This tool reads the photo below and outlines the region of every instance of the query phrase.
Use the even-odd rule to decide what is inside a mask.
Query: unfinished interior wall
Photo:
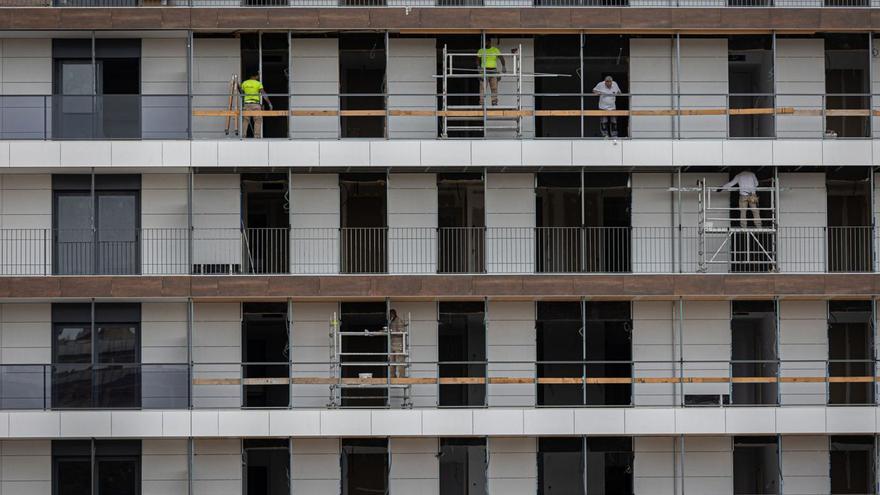
[[[154,366],[144,366],[141,372],[141,389],[143,408],[166,407],[169,402],[180,403],[181,398],[185,399],[188,391],[188,375],[186,370],[188,361],[187,348],[187,336],[188,304],[184,302],[142,302],[141,307],[141,362],[145,364],[168,364],[168,367]]]
[[[242,491],[242,462],[241,439],[198,439],[194,440],[193,471],[193,495],[240,495]]]
[[[388,98],[388,110],[417,111],[434,111],[437,107],[437,80],[434,76],[437,70],[437,55],[436,38],[390,38],[388,48],[387,82]],[[388,137],[394,139],[433,139],[437,137],[437,129],[438,119],[433,116],[393,116],[388,116]]]
[[[827,200],[825,173],[799,173],[779,173],[780,198],[778,212],[780,229],[778,236],[778,256],[780,271],[787,273],[796,272],[819,272],[825,270],[826,246],[825,236],[822,231],[827,224]]]
[[[141,257],[143,274],[189,274],[188,260],[189,200],[189,176],[185,173],[168,174],[160,173],[141,174]]]
[[[537,442],[536,438],[522,438],[490,437],[488,441],[489,461],[487,477],[488,487],[488,493],[496,494],[501,493],[508,495],[534,495],[537,482],[537,467],[536,462]]]
[[[670,273],[675,267],[675,255],[677,247],[670,233],[676,219],[673,214],[675,195],[669,190],[676,176],[669,173],[633,173],[631,177],[632,191],[632,211],[631,216],[633,229],[632,268],[634,273]]]
[[[387,198],[387,216],[389,231],[389,274],[417,273],[436,273],[436,229],[438,225],[438,199],[436,174],[408,174],[398,173],[388,175]]]
[[[0,273],[7,275],[34,275],[51,273],[52,268],[51,243],[46,240],[51,239],[52,217],[52,187],[50,174],[0,174],[0,228],[5,232],[0,238]]]
[[[313,439],[295,439],[292,443],[292,463],[291,484],[293,493],[304,493],[312,495],[337,495],[341,492],[340,477],[340,451],[338,438],[315,438]]]
[[[680,105],[682,111],[694,109],[727,109],[727,95],[729,90],[728,75],[728,42],[726,38],[680,38],[680,90],[682,95]],[[680,118],[680,138],[727,138],[727,117],[723,115],[704,115],[686,116]]]
[[[632,110],[669,110],[675,107],[672,95],[674,90],[673,79],[674,46],[672,38],[631,38],[630,43],[630,93],[634,95],[630,106]],[[674,117],[666,116],[634,116],[630,118],[631,137],[636,138],[647,138],[670,139],[674,128]]]
[[[198,363],[193,370],[193,407],[225,408],[238,408],[241,404],[241,385],[219,385],[208,382],[199,383],[199,379],[240,379],[242,375],[240,364],[242,360],[241,347],[241,303],[201,303],[194,303],[193,340],[192,344],[193,362]]]
[[[632,306],[633,327],[632,336],[632,348],[634,365],[633,376],[637,378],[652,377],[666,378],[675,377],[676,367],[673,362],[677,357],[677,328],[673,326],[673,312],[677,310],[677,303],[666,301],[633,301]],[[675,406],[675,384],[665,384],[635,383],[633,387],[633,398],[635,406]]]
[[[195,174],[193,181],[193,236],[194,270],[198,273],[240,273],[242,251],[240,235],[241,221],[241,207],[240,178],[239,174]]]
[[[291,174],[290,218],[291,232],[291,274],[305,274],[314,273],[327,274],[338,273],[339,267],[340,187],[338,174]]]
[[[828,355],[828,322],[826,301],[792,301],[782,300],[779,304],[780,313],[779,330],[779,356],[782,361],[780,368],[780,376],[810,376],[821,377],[827,375],[826,362]],[[826,405],[826,383],[790,383],[784,382],[779,385],[780,389],[781,405]]]
[[[684,377],[730,377],[729,361],[731,354],[731,307],[729,301],[685,301],[683,309],[684,317],[682,331],[683,345],[681,351],[684,362]],[[718,403],[720,396],[730,395],[730,383],[686,383],[684,387],[685,402],[704,396],[707,400],[711,399]],[[677,311],[674,317],[673,325],[678,325],[680,318]]]
[[[486,238],[486,271],[490,273],[534,273],[534,229],[536,220],[534,174],[528,173],[488,173],[485,180],[485,205],[487,233]]]
[[[186,135],[188,125],[187,44],[187,39],[183,37],[174,38],[143,38],[141,46],[141,123],[142,137],[146,139],[179,138]]]
[[[340,86],[339,65],[339,44],[337,38],[293,38],[291,42],[291,59],[292,73],[290,77],[291,108],[295,110],[310,111],[339,111],[339,100],[338,95]],[[335,116],[293,116],[291,124],[291,137],[295,139],[313,138],[336,139],[339,135],[339,118]]]
[[[510,302],[502,301],[489,301],[487,309],[488,313],[487,324],[487,345],[488,377],[510,377],[531,378],[535,376],[536,339],[535,334],[535,304],[531,301]],[[530,407],[535,405],[535,389],[533,384],[489,384],[487,392],[487,402],[490,407]]]
[[[389,478],[389,494],[408,494],[439,495],[439,477],[438,438],[390,438],[389,445],[391,458]]]
[[[409,321],[409,331],[411,359],[412,364],[407,375],[413,378],[437,378],[438,342],[438,324],[437,303],[433,301],[415,302],[401,302],[391,301],[391,308],[396,309],[399,317]],[[414,407],[433,407],[437,405],[437,385],[431,384],[414,384],[411,388],[411,395]]]
[[[330,346],[329,334],[331,321],[335,313],[339,319],[339,308],[337,302],[293,302],[292,307],[291,352],[291,360],[295,363],[293,369],[293,377],[331,377],[329,364]],[[293,407],[324,407],[330,402],[328,385],[295,384],[291,386]]]
[[[791,107],[798,110],[806,110],[821,111],[823,107],[823,95],[825,91],[825,59],[824,38],[776,38],[776,64],[775,73],[777,97],[776,107]],[[777,138],[820,138],[825,130],[822,115],[776,115]]]
[[[806,436],[785,435],[781,437],[781,475],[784,481],[784,494],[789,495],[809,495],[830,493],[830,471],[829,440],[827,436],[810,435]]]
[[[231,37],[229,38],[195,38],[193,45],[193,108],[202,109],[224,110],[228,108],[232,76],[241,74],[241,54],[240,39]],[[193,139],[220,138],[225,136],[225,119],[221,117],[193,117]]]

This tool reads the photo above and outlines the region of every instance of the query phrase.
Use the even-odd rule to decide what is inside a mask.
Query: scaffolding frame
[[[334,408],[342,408],[343,390],[385,390],[385,396],[368,395],[362,396],[348,396],[344,398],[365,401],[384,398],[386,407],[390,407],[395,396],[394,391],[401,392],[397,397],[401,400],[401,408],[412,408],[411,383],[407,382],[402,383],[397,379],[392,378],[392,369],[402,370],[401,375],[406,376],[411,366],[411,349],[409,333],[411,317],[409,313],[403,323],[404,331],[393,331],[387,324],[379,331],[342,331],[338,314],[334,311],[330,325],[329,339],[330,359],[329,372],[334,381],[330,386],[330,401],[328,406]],[[369,339],[373,338],[386,338],[386,352],[348,352],[343,350],[345,341],[350,342],[355,339]],[[360,368],[385,368],[386,377],[360,376],[354,378],[342,376],[345,368],[355,369]],[[402,340],[402,352],[392,352],[392,336],[400,336]],[[362,358],[365,360],[349,361],[344,359],[353,357]],[[403,356],[402,362],[393,361],[392,357]],[[374,408],[375,406],[354,406],[345,407],[363,407]]]
[[[456,59],[472,59],[480,57],[479,53],[451,53],[445,44],[442,49],[441,94],[441,106],[442,138],[448,138],[450,133],[481,132],[485,138],[489,130],[514,130],[517,138],[522,137],[522,102],[523,98],[522,45],[520,44],[515,51],[499,53],[498,57],[510,57],[512,63],[510,72],[487,73],[485,68],[473,69],[454,66]],[[451,79],[479,79],[483,85],[482,97],[483,103],[479,105],[449,105],[449,83]],[[498,79],[499,89],[504,79],[515,80],[514,105],[489,105],[489,90],[488,81],[490,77]],[[490,126],[490,122],[512,122],[512,125],[500,125]],[[492,95],[498,98],[510,96],[500,92]],[[467,125],[478,121],[480,125]],[[471,96],[469,95],[452,95],[456,96]]]
[[[778,179],[774,176],[770,180],[770,185],[756,188],[756,193],[767,192],[769,197],[769,205],[760,205],[743,209],[738,206],[730,206],[729,197],[730,192],[738,192],[738,189],[720,190],[720,186],[711,186],[705,177],[698,180],[696,186],[677,186],[669,189],[678,193],[687,192],[696,192],[698,199],[698,272],[708,272],[711,265],[727,265],[731,266],[761,264],[766,264],[769,271],[778,271],[778,258],[777,247],[779,191]],[[756,223],[749,210],[757,212],[761,225]],[[736,210],[741,216],[737,219],[730,215]],[[721,199],[713,200],[713,194],[722,195]]]

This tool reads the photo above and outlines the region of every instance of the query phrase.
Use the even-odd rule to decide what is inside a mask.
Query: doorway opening
[[[620,89],[621,93],[626,94],[630,92],[629,72],[630,40],[630,35],[585,35],[584,39],[583,52],[583,85],[585,96],[584,109],[593,110],[599,109],[599,97],[595,95],[589,95],[598,84],[603,82],[606,77],[610,76]],[[602,129],[603,117],[585,117],[583,125],[584,131],[583,137],[602,137]],[[616,126],[618,137],[624,137],[629,136],[629,117],[623,116],[608,117],[610,129]],[[615,106],[617,110],[630,110],[630,97],[618,95],[615,99]],[[605,0],[614,2],[620,0]]]
[[[733,377],[767,377],[776,378],[778,374],[777,349],[776,305],[775,301],[732,301],[731,336],[731,366]],[[774,405],[778,403],[777,382],[768,383],[731,383],[733,405]]]
[[[569,273],[582,271],[583,267],[581,256],[583,245],[581,231],[582,214],[581,193],[581,174],[576,172],[546,172],[537,174],[536,191],[536,271],[543,273]]]
[[[874,377],[874,343],[873,314],[871,301],[839,301],[835,300],[828,303],[828,341],[829,377]],[[829,404],[874,404],[874,382],[869,383],[830,383],[828,387]]]
[[[485,311],[484,302],[439,302],[438,344],[439,376],[443,378],[486,378],[486,344]],[[486,384],[440,384],[439,389],[439,406],[484,406],[486,398]]]
[[[581,302],[562,302],[538,301],[537,306],[536,332],[537,368],[539,378],[577,378],[583,376],[584,334]],[[584,383],[576,384],[538,384],[537,389],[537,405],[546,406],[579,405],[584,403]]]
[[[619,273],[631,271],[631,248],[632,244],[631,225],[631,210],[632,194],[630,180],[630,174],[614,172],[584,173],[583,184],[583,216],[585,251],[585,272]]]
[[[364,336],[348,334],[342,337],[340,362],[342,378],[357,378],[361,376],[372,378],[388,378],[388,339],[383,336],[370,335],[370,332],[382,332],[387,325],[386,304],[382,302],[342,302],[341,308],[340,332],[361,332]],[[341,406],[346,407],[386,407],[389,403],[390,390],[386,387],[348,387],[341,390]]]
[[[365,174],[339,174],[341,205],[340,209],[341,231],[341,272],[346,273],[387,273],[387,183],[385,174]]]
[[[289,441],[285,439],[244,439],[242,444],[243,450],[244,472],[244,495],[290,495],[290,458]]]
[[[775,108],[774,94],[774,61],[772,37],[764,35],[739,35],[728,37],[728,78],[729,109]],[[774,115],[754,114],[729,115],[729,138],[740,138],[773,137],[775,132],[774,127]],[[748,0],[749,4],[755,0]]]
[[[770,436],[752,437],[736,436],[733,440],[733,473],[734,495],[774,495],[780,493],[780,469],[777,437]]]
[[[875,489],[876,469],[874,436],[830,436],[830,482],[832,495],[845,494],[864,494],[873,493]]]
[[[339,37],[339,47],[341,110],[370,110],[383,112],[385,108],[386,78],[386,58],[385,35],[381,33],[366,33],[354,34],[344,33]],[[341,116],[342,138],[380,138],[386,135],[385,115],[374,116]]]
[[[837,272],[864,272],[873,270],[873,246],[871,202],[871,169],[867,167],[842,167],[835,170],[826,172],[828,242],[828,258],[827,263],[828,271]]]
[[[240,35],[241,59],[241,81],[246,80],[251,74],[260,73],[260,80],[272,104],[273,110],[289,110],[290,74],[289,75],[290,52],[287,33],[268,33],[244,33]],[[289,120],[286,116],[262,117],[262,137],[269,138],[284,138],[288,137]],[[248,137],[253,137],[254,126],[249,126]],[[260,5],[266,5],[265,0],[260,0]]]
[[[535,73],[560,74],[566,77],[535,77],[535,91],[537,95],[546,94],[555,96],[535,96],[535,110],[580,110],[581,100],[581,66],[580,39],[579,35],[539,35],[534,38],[535,48]],[[575,116],[535,116],[535,137],[545,137],[560,138],[581,136],[581,117]],[[569,94],[572,96],[557,96]]]
[[[482,273],[485,269],[485,222],[484,183],[482,174],[462,173],[460,174],[438,174],[437,179],[438,201],[438,273]]]
[[[290,403],[290,383],[288,312],[286,303],[242,303],[242,357],[244,378],[259,378],[274,379],[274,384],[244,385],[244,407],[288,407]]]
[[[861,138],[870,136],[870,70],[869,65],[873,57],[869,56],[868,34],[826,34],[824,38],[825,42],[825,72],[826,110],[826,137],[852,137]],[[863,110],[869,115],[861,116],[843,115],[839,116],[829,115],[836,110]]]
[[[342,439],[341,467],[342,479],[342,495],[368,495],[387,494],[389,473],[388,439]]]
[[[290,225],[289,206],[288,179],[286,174],[270,174],[242,174],[241,179],[243,236],[246,265],[245,269],[246,273],[260,274],[289,273],[289,231]]]

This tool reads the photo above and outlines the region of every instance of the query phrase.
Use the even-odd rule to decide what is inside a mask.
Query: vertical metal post
[[[586,338],[587,332],[587,310],[586,305],[587,301],[586,297],[581,297],[581,319],[582,363],[581,367],[582,377],[582,385],[583,389],[582,396],[582,404],[586,406],[587,402],[586,360],[587,358],[586,350],[587,346]]]
[[[194,221],[193,208],[194,186],[194,170],[191,166],[188,171],[187,205],[187,219],[188,223],[187,230],[187,264],[186,273],[193,274],[194,270]]]
[[[772,60],[773,64],[772,68],[773,86],[773,96],[771,100],[773,107],[773,137],[776,138],[778,131],[778,119],[779,115],[777,111],[779,107],[778,100],[778,89],[776,73],[777,69],[777,35],[775,30],[771,33],[772,39]]]
[[[92,238],[92,246],[91,269],[89,274],[93,275],[97,274],[98,260],[98,240],[96,210],[96,201],[97,203],[95,182],[96,182],[94,167],[90,167],[90,199],[89,203],[90,213],[90,223]]]
[[[680,33],[675,33],[675,74],[676,96],[676,103],[675,107],[676,111],[676,123],[675,127],[676,131],[673,136],[673,138],[681,139],[681,61],[680,38]]]
[[[187,495],[193,495],[193,478],[194,456],[194,441],[193,437],[189,437],[187,443]]]
[[[484,308],[484,332],[486,336],[484,340],[484,357],[482,365],[483,369],[483,377],[485,382],[484,404],[481,406],[487,406],[489,399],[489,384],[488,353],[489,341],[488,337],[489,333],[490,323],[489,298],[485,296],[483,300]],[[537,376],[537,367],[535,367],[535,376]]]
[[[293,370],[293,344],[292,340],[293,334],[293,306],[292,299],[288,298],[287,303],[286,328],[287,334],[286,355],[287,353],[288,369],[287,377],[288,385],[288,408],[293,408]]]
[[[489,101],[489,89],[485,64],[483,62],[483,58],[487,58],[487,56],[483,51],[484,55],[480,59],[480,79],[481,90],[480,95],[482,102],[481,106],[482,114],[483,138],[487,137],[488,126],[487,109],[487,101]],[[480,49],[485,50],[486,44],[486,34],[485,30],[481,30],[481,40]],[[498,86],[500,89],[500,80]]]
[[[293,221],[293,209],[292,205],[293,195],[292,183],[293,177],[293,173],[292,168],[288,168],[287,171],[287,223],[288,227],[287,234],[288,258],[286,272],[292,274],[295,272],[294,254],[291,248],[293,243],[293,230],[294,226]]]
[[[782,434],[777,434],[776,446],[777,460],[777,475],[779,482],[779,494],[784,494],[784,477],[782,474],[783,469],[782,442]]]
[[[680,494],[685,495],[685,435],[679,435],[679,462],[680,484]]]
[[[193,354],[194,313],[194,306],[192,298],[190,296],[187,300],[187,358],[188,374],[189,378],[188,383],[188,396],[187,401],[189,410],[194,407],[193,400],[194,393],[193,386],[194,371]]]
[[[97,90],[97,80],[96,51],[96,46],[95,31],[91,30],[91,51],[90,56],[92,88],[92,112],[91,123],[92,131],[91,135],[93,138],[97,138],[97,114],[98,106],[97,101],[98,97]]]
[[[584,32],[582,30],[579,34],[580,45],[579,43],[579,80],[579,88],[580,114],[579,118],[580,126],[580,137],[585,138],[585,132],[584,111],[585,107],[584,102],[584,93],[585,91],[583,73],[584,75],[584,66],[583,62],[584,54],[584,45],[586,40]]]
[[[579,191],[580,203],[580,210],[579,214],[580,220],[579,227],[580,247],[579,251],[580,261],[579,272],[587,272],[586,261],[586,237],[585,214],[585,171],[584,167],[580,167],[580,187]]]
[[[193,105],[193,70],[194,62],[193,58],[194,48],[194,38],[192,30],[187,30],[187,65],[187,110],[188,114],[187,119],[187,138],[192,140],[193,136],[193,117],[192,113]]]
[[[867,133],[869,138],[873,137],[873,92],[871,89],[874,81],[873,58],[873,31],[868,31],[868,47],[867,54],[868,60],[867,62],[869,78],[868,90],[868,102]],[[871,196],[873,197],[873,191]]]
[[[293,458],[292,460],[293,452],[293,438],[288,436],[288,476],[287,474],[288,482],[288,491],[289,495],[294,495],[293,476]]]
[[[389,129],[390,125],[389,106],[390,100],[388,92],[388,69],[390,66],[390,36],[389,31],[386,31],[384,40],[385,46],[385,69],[384,73],[383,96],[385,114],[384,131],[385,140],[389,138]]]
[[[96,495],[97,490],[96,489],[97,482],[98,482],[96,474],[96,464],[95,459],[96,455],[95,448],[95,441],[94,437],[89,439],[90,445],[90,477],[91,475],[90,491],[91,495]]]
[[[678,251],[677,255],[678,263],[678,272],[682,274],[683,268],[683,228],[682,221],[683,223],[682,202],[682,180],[681,167],[678,167],[676,171],[677,179],[677,210],[678,224],[677,228],[678,240]]]
[[[680,406],[685,406],[685,396],[683,388],[684,382],[684,371],[683,348],[683,343],[684,317],[685,315],[683,303],[683,298],[679,296],[678,303],[678,354],[679,378],[679,388],[678,397]]]
[[[260,82],[262,85],[263,69],[263,61],[262,38],[263,31],[257,31],[258,43],[258,71],[260,75]],[[254,117],[253,125],[254,133],[254,138],[263,138],[263,129],[266,127],[261,125],[260,136],[257,136],[255,131],[256,125],[256,117]],[[262,110],[262,97],[261,95],[259,100],[260,106],[259,110]],[[248,77],[245,74],[244,77]]]
[[[287,121],[288,119],[287,135],[288,139],[292,139],[292,126],[293,122],[292,109],[292,91],[291,87],[293,79],[293,69],[294,71],[292,56],[292,33],[288,29],[287,34],[287,54],[288,62],[287,75],[288,73],[287,82],[287,88],[286,88],[288,104],[288,110]]]
[[[780,318],[780,301],[778,296],[774,297],[775,341],[775,360],[775,367],[776,389],[777,400],[776,402],[777,406],[782,404],[781,397],[781,385],[780,381],[781,371],[780,348],[781,325]]]

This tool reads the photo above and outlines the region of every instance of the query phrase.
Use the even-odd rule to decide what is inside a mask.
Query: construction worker
[[[390,363],[390,376],[393,378],[401,378],[406,376],[404,348],[404,341],[407,329],[405,323],[399,318],[395,309],[389,310],[389,324],[391,353],[389,361]]]
[[[593,94],[599,95],[598,102],[598,109],[606,111],[612,111],[616,110],[616,95],[621,92],[620,88],[611,76],[606,76],[603,81],[599,82],[592,90]],[[603,137],[609,137],[609,122],[610,124],[610,136],[614,138],[618,137],[617,120],[617,116],[612,116],[602,115],[600,122],[600,128]]]
[[[480,72],[480,106],[484,105],[485,86],[487,82],[492,96],[491,104],[498,106],[498,84],[499,80],[498,63],[500,60],[502,72],[506,72],[506,63],[499,48],[494,45],[491,38],[487,38],[485,47],[480,49],[477,54]]]
[[[262,101],[265,100],[269,109],[273,108],[269,99],[260,80],[260,72],[255,72],[248,79],[240,84],[240,90],[243,95],[243,110],[248,111],[258,111],[262,110]],[[255,138],[262,138],[262,116],[244,117],[243,132],[241,137],[247,137],[248,128],[250,127],[251,117],[253,120],[253,134]]]
[[[739,173],[730,181],[716,190],[719,192],[723,190],[731,190],[733,186],[739,185],[739,200],[738,204],[740,212],[740,227],[747,227],[747,221],[746,210],[751,211],[752,218],[755,225],[760,228],[762,225],[761,214],[759,208],[759,198],[757,194],[757,189],[759,184],[759,180],[753,172],[746,170]]]

